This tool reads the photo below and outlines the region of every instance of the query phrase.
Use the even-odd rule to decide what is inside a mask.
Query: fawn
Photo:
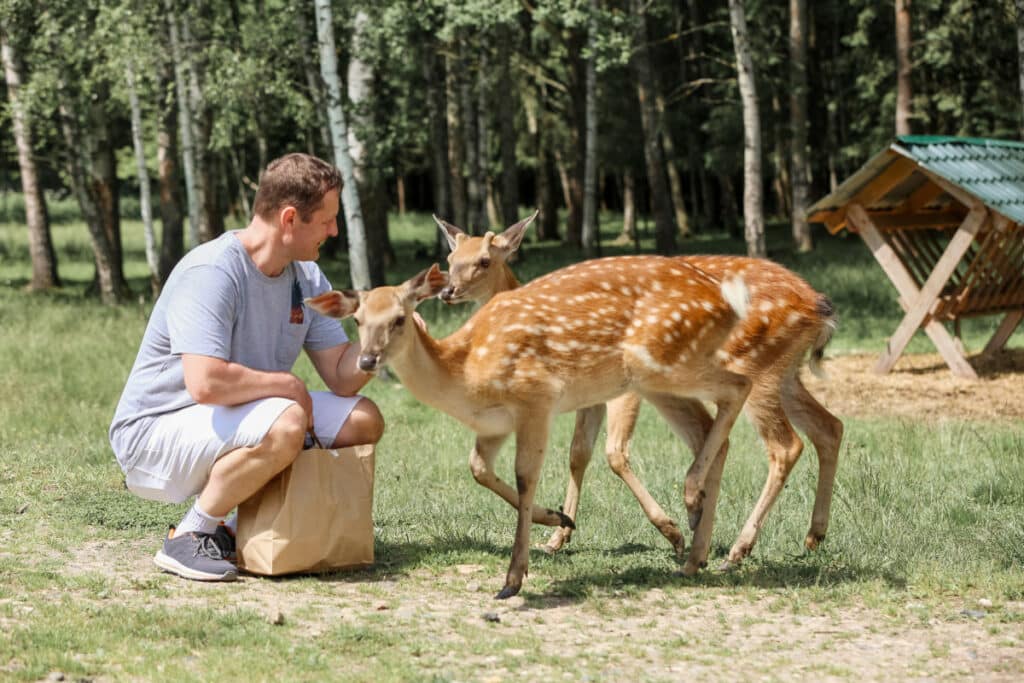
[[[386,363],[417,399],[453,416],[477,433],[469,464],[475,478],[518,509],[518,521],[509,569],[499,599],[518,594],[527,570],[531,522],[565,526],[566,518],[532,505],[553,415],[610,400],[633,390],[664,411],[670,422],[679,418],[671,406],[675,396],[713,401],[718,407],[702,447],[687,474],[684,498],[690,514],[699,519],[704,506],[705,482],[748,393],[751,381],[723,368],[714,356],[746,310],[747,291],[742,279],[719,280],[675,259],[652,256],[629,256],[588,261],[555,271],[522,287],[495,296],[452,335],[437,341],[410,320],[418,303],[443,291],[449,279],[434,266],[400,285],[379,287],[368,292],[332,291],[306,301],[316,312],[337,317],[355,316],[362,350],[357,363],[362,370],[373,373]],[[496,479],[493,466],[501,445],[512,432],[516,434],[515,490]]]
[[[836,325],[831,303],[794,273],[768,260],[728,256],[677,257],[715,277],[726,278],[739,272],[750,290],[750,316],[735,328],[718,355],[728,369],[748,377],[753,387],[744,408],[767,447],[770,462],[768,479],[757,503],[722,567],[733,567],[751,552],[761,527],[804,447],[789,421],[807,434],[818,452],[819,472],[813,515],[805,546],[814,550],[823,539],[828,525],[832,491],[843,429],[843,424],[812,397],[800,380],[796,371],[810,350],[810,369],[820,375],[819,359]],[[481,237],[470,237],[457,227],[434,216],[449,245],[449,284],[439,296],[445,302],[485,301],[520,284],[506,262],[517,249],[536,213],[496,235],[490,232]],[[630,468],[628,446],[638,415],[640,399],[636,394],[627,394],[607,405],[609,415],[607,457],[612,470],[626,482],[649,518],[682,556],[682,538],[675,524],[656,503]],[[606,407],[599,405],[578,410],[576,428],[570,450],[570,475],[563,511],[575,522],[583,474],[590,460]],[[697,528],[683,574],[692,574],[706,563],[721,468],[708,473],[706,508]],[[673,424],[684,425],[682,437],[696,454],[701,449],[713,420],[700,402],[676,397],[670,404],[679,417]],[[554,553],[570,540],[575,524],[564,525],[555,531],[543,549]]]

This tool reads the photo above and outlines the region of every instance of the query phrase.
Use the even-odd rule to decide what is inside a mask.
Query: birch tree
[[[4,70],[21,182],[24,200],[32,273],[28,288],[34,292],[60,286],[56,256],[53,247],[47,210],[33,154],[33,137],[28,117],[19,98],[19,92],[23,81],[19,56],[7,36],[9,20],[0,23],[0,57]]]
[[[184,52],[182,46],[174,0],[164,0],[172,58],[174,65],[174,76],[178,115],[179,134],[186,191],[186,201],[188,209],[190,246],[197,246],[200,242],[199,234],[200,214],[196,177],[195,148],[192,126],[193,117],[188,90],[188,75]]]
[[[352,158],[349,153],[346,122],[342,105],[341,87],[338,72],[331,5],[330,0],[314,0],[315,6],[321,72],[327,91],[327,112],[334,154],[334,162],[341,172],[343,180],[342,198],[349,249],[350,277],[354,289],[365,290],[372,287],[365,231]]]
[[[760,124],[760,112],[751,50],[744,7],[742,0],[729,0],[730,24],[737,64],[738,82],[741,100],[744,135],[744,185],[743,189],[744,223],[744,233],[748,255],[754,257],[766,257],[762,189],[762,144]]]
[[[154,294],[159,291],[160,285],[159,256],[155,238],[152,211],[150,181],[146,163],[143,138],[141,107],[136,83],[135,66],[130,56],[125,63],[125,78],[130,107],[132,138],[140,198],[140,212],[143,223],[145,252],[147,263],[150,269],[152,287]]]

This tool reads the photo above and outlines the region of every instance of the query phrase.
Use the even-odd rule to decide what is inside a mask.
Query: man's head
[[[291,153],[272,161],[261,175],[254,203],[254,214],[267,221],[276,222],[279,211],[289,206],[294,207],[302,221],[309,221],[312,215],[321,205],[325,196],[332,190],[340,192],[342,181],[341,175],[336,167],[316,157],[301,153]]]

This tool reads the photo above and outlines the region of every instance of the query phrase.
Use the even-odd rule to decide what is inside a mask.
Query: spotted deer
[[[750,378],[753,387],[744,408],[768,449],[769,475],[759,499],[722,567],[734,567],[751,552],[763,523],[802,452],[803,445],[792,424],[806,433],[815,447],[819,463],[818,482],[810,529],[805,539],[806,548],[815,549],[826,534],[843,424],[811,396],[798,377],[798,368],[809,351],[811,370],[820,374],[819,360],[836,324],[831,302],[794,273],[771,261],[734,256],[691,256],[678,259],[722,279],[741,274],[750,291],[750,314],[732,333],[717,354],[727,369]],[[470,237],[457,227],[434,216],[451,249],[448,257],[450,281],[439,297],[448,303],[468,301],[485,302],[495,295],[520,286],[507,263],[520,244],[536,213],[496,235],[490,232],[481,237]],[[679,530],[630,469],[628,447],[639,411],[640,397],[630,393],[607,404],[608,422],[607,459],[612,469],[629,486],[649,518],[680,554],[682,550]],[[575,523],[584,471],[589,463],[606,407],[599,405],[579,409],[570,452],[570,476],[563,511]],[[701,450],[713,420],[699,401],[675,397],[663,407],[678,414],[673,424],[684,426],[681,436],[695,453]],[[692,574],[706,563],[721,467],[708,473],[706,507],[695,532],[684,574]],[[556,553],[571,537],[575,524],[566,524],[554,532],[543,549]]]
[[[533,521],[555,526],[568,520],[532,504],[554,414],[608,401],[632,390],[664,410],[669,421],[678,419],[670,403],[676,397],[710,400],[718,406],[702,447],[686,475],[684,497],[689,513],[699,518],[704,506],[705,480],[748,394],[750,380],[722,368],[714,356],[745,311],[747,291],[741,278],[721,281],[688,264],[657,256],[629,256],[588,261],[555,271],[528,284],[492,297],[458,331],[439,341],[410,321],[418,302],[438,294],[448,283],[436,265],[398,286],[379,287],[367,292],[333,291],[307,301],[316,311],[337,317],[355,316],[362,350],[357,363],[365,372],[375,372],[386,363],[416,398],[456,418],[477,433],[469,464],[476,480],[495,491],[518,509],[518,521],[509,569],[499,599],[518,594],[528,567],[529,533]],[[514,432],[516,438],[514,490],[496,478],[493,465],[503,442]]]

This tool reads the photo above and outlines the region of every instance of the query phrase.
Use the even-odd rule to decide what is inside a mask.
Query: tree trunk
[[[739,87],[742,104],[744,133],[744,231],[748,255],[754,257],[766,257],[763,210],[761,157],[762,151],[759,106],[751,50],[742,0],[729,0],[730,23],[737,63]]]
[[[445,89],[449,168],[451,173],[452,207],[455,224],[468,231],[472,228],[468,224],[469,203],[465,175],[465,151],[463,147],[463,120],[460,95],[461,61],[459,54],[459,41],[454,41],[449,47],[445,59]]]
[[[515,115],[518,99],[511,75],[511,60],[512,50],[509,44],[511,37],[502,38],[499,48],[500,69],[499,90],[502,106],[496,107],[500,139],[501,177],[501,191],[502,221],[505,226],[509,226],[518,221],[519,204],[518,175],[516,148],[517,137],[515,127]]]
[[[623,225],[621,234],[615,239],[614,244],[620,246],[629,244],[636,240],[637,235],[636,214],[636,187],[635,174],[632,168],[627,168],[623,175],[623,188],[622,192],[623,206]]]
[[[661,124],[660,129],[660,141],[663,149],[669,189],[679,236],[686,239],[692,235],[689,218],[683,198],[683,186],[682,179],[676,164],[676,152],[672,138],[667,125]],[[666,115],[666,102],[656,78],[654,83],[658,89],[655,98],[658,120],[664,122]]]
[[[718,178],[720,190],[720,198],[721,214],[729,235],[734,239],[738,239],[744,236],[736,200],[736,191],[731,177],[727,174],[719,174]]]
[[[465,153],[467,201],[467,213],[465,229],[471,235],[483,235],[485,226],[484,187],[481,176],[479,128],[478,118],[479,114],[473,81],[468,77],[462,77],[459,83],[459,96],[462,119],[462,147]]]
[[[96,271],[95,280],[101,301],[106,304],[116,304],[128,300],[130,292],[123,275],[117,214],[117,192],[112,147],[105,138],[105,122],[95,103],[88,105],[91,120],[84,125],[74,117],[79,108],[69,103],[65,84],[61,83],[58,87],[61,101],[59,107],[60,122],[66,146],[68,176],[90,235]],[[99,139],[93,138],[98,133]]]
[[[582,247],[583,204],[586,149],[586,65],[581,56],[585,36],[577,30],[569,39],[569,48],[568,83],[570,110],[568,118],[569,137],[571,157],[567,160],[559,153],[556,158],[563,181],[567,208],[565,244],[578,248]]]
[[[896,39],[897,47],[897,86],[895,128],[897,136],[910,135],[912,131],[910,123],[912,104],[911,70],[912,66],[910,57],[911,41],[911,27],[910,6],[911,0],[896,0],[895,6]]]
[[[335,163],[341,172],[343,180],[342,196],[349,247],[350,277],[353,288],[363,290],[372,288],[365,230],[352,160],[349,154],[346,123],[342,105],[342,97],[337,65],[332,13],[330,0],[315,0],[315,5],[321,68],[321,72],[327,91],[328,120],[330,126]]]
[[[649,54],[644,0],[632,0],[632,10],[636,19],[635,47],[632,64],[636,79],[637,96],[639,101],[644,142],[644,155],[652,208],[654,214],[656,251],[661,254],[672,254],[676,248],[676,236],[678,229],[675,218],[670,191],[666,181],[664,156],[660,140],[660,126],[655,99],[655,89]]]
[[[132,60],[130,56],[125,66],[125,75],[131,114],[131,125],[133,146],[136,164],[136,170],[139,186],[141,218],[143,222],[145,253],[151,276],[151,288],[154,295],[159,293],[160,287],[159,258],[154,231],[149,175],[146,165],[143,136],[141,110]]]
[[[807,96],[808,88],[806,59],[807,55],[807,10],[805,0],[790,0],[790,93],[792,212],[792,234],[796,252],[805,253],[813,249],[812,237],[806,214],[809,191],[809,167],[807,151]]]
[[[598,5],[597,0],[590,0],[589,7],[591,13],[588,24],[588,39],[590,54],[586,62],[585,86],[586,90],[584,187],[583,194],[582,229],[581,239],[584,252],[588,257],[596,257],[600,252],[597,212],[596,191],[598,133],[597,106],[596,52],[597,46],[597,19]]]
[[[313,50],[308,37],[310,33],[309,23],[305,4],[294,6],[297,35],[304,75],[316,113],[317,129],[319,140],[326,152],[332,150],[331,136],[326,117],[327,108],[323,96],[323,84],[312,57]],[[259,169],[264,168],[267,163],[265,148],[265,137],[263,137],[264,145],[259,162]],[[316,150],[311,150],[314,156]]]
[[[214,239],[224,232],[224,209],[220,201],[221,193],[216,190],[222,175],[218,156],[210,148],[213,125],[213,113],[205,102],[197,59],[203,51],[200,45],[208,41],[194,39],[187,9],[181,16],[181,27],[188,87],[188,97],[193,126],[196,192],[199,222],[197,229],[199,243],[203,243]],[[208,9],[202,5],[194,5],[201,10]]]
[[[197,246],[200,242],[199,234],[200,214],[196,175],[195,144],[192,128],[193,115],[188,92],[188,76],[185,55],[179,36],[178,20],[174,0],[164,0],[167,17],[172,57],[175,68],[175,88],[178,105],[178,116],[186,190],[186,197],[188,209],[190,246]]]
[[[774,168],[770,169],[772,190],[774,189],[776,214],[781,215],[789,215],[791,211],[791,182],[789,174],[790,158],[786,143],[789,136],[789,127],[779,93],[775,90],[771,97],[771,115],[768,119],[776,132],[773,137],[774,149],[772,160]]]
[[[1017,41],[1018,45],[1019,65],[1019,81],[1022,100],[1021,136],[1024,137],[1024,0],[1016,0]]]
[[[183,215],[181,205],[177,142],[175,132],[177,109],[173,100],[165,105],[159,116],[158,147],[159,189],[162,232],[159,267],[159,282],[164,283],[172,270],[184,253]],[[164,75],[163,85],[173,83],[173,73]]]
[[[433,209],[435,214],[449,221],[455,221],[452,203],[452,177],[448,154],[449,144],[447,131],[445,94],[441,69],[433,43],[423,36],[425,46],[422,50],[421,66],[426,87],[427,110],[429,125],[429,142],[433,196]],[[448,243],[439,230],[435,234],[435,257],[441,257],[448,252]]]
[[[351,124],[348,129],[349,152],[352,159],[365,225],[370,280],[374,287],[385,283],[386,267],[395,261],[395,256],[389,240],[387,211],[389,202],[384,179],[373,168],[374,151],[367,148],[359,134],[370,129],[370,122],[363,113],[364,106],[373,98],[372,88],[374,76],[370,65],[360,57],[360,45],[365,39],[368,14],[363,10],[356,10],[347,76],[348,99],[351,104]]]
[[[3,64],[15,144],[17,148],[19,168],[25,207],[32,275],[28,287],[32,291],[40,291],[60,286],[56,255],[53,247],[45,199],[40,186],[37,169],[33,157],[33,143],[30,124],[18,98],[22,81],[19,57],[7,40],[6,27],[0,25],[0,60]]]

